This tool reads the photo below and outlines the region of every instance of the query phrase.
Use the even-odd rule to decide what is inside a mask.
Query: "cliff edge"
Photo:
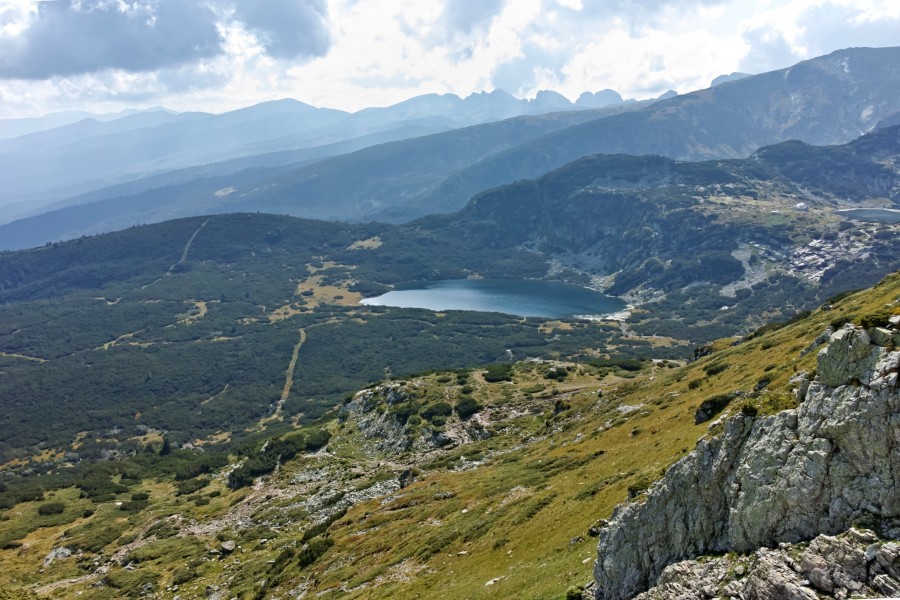
[[[673,466],[639,501],[619,507],[601,532],[594,574],[596,599],[625,600],[656,586],[666,567],[687,559],[729,552],[746,553],[843,533],[856,523],[876,523],[887,538],[900,538],[900,492],[900,392],[898,386],[900,331],[879,328],[867,331],[848,324],[831,335],[828,346],[819,352],[817,373],[798,408],[769,416],[736,415],[725,420],[722,435],[700,441],[694,451]]]

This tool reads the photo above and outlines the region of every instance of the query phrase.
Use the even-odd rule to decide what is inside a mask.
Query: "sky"
[[[848,46],[900,46],[900,0],[52,0],[0,0],[0,118],[35,116],[58,110],[115,111],[130,107],[164,106],[174,110],[224,111],[286,96],[315,105],[353,111],[369,106],[385,106],[425,93],[454,93],[463,97],[475,92],[502,89],[519,97],[531,98],[541,89],[554,89],[574,101],[582,92],[614,89],[626,98],[653,98],[670,89],[683,93],[707,87],[715,76],[736,72],[758,73],[783,67]]]

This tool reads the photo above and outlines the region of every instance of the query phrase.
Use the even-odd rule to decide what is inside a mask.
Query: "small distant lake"
[[[624,309],[625,305],[621,300],[584,287],[556,282],[532,280],[476,280],[445,280],[405,285],[379,296],[362,300],[364,305],[430,309],[434,311],[465,310],[503,313],[526,317],[560,318],[596,316],[618,312]]]
[[[873,222],[889,224],[900,223],[900,210],[895,209],[875,208],[858,208],[852,209],[837,210],[836,212],[841,215],[853,219],[866,222]]]

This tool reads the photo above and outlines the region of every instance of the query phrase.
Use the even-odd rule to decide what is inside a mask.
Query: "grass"
[[[712,354],[680,368],[651,364],[630,380],[587,365],[571,365],[564,381],[547,381],[548,363],[517,363],[508,372],[511,381],[487,382],[479,370],[463,378],[452,372],[428,373],[405,383],[422,408],[459,399],[464,385],[482,408],[476,416],[492,436],[466,445],[420,454],[382,454],[365,447],[353,419],[328,423],[332,437],[328,453],[297,457],[266,478],[260,488],[231,491],[224,486],[224,473],[214,473],[204,487],[179,497],[171,480],[145,481],[116,500],[128,501],[133,493],[147,493],[149,506],[134,513],[120,511],[112,501],[95,505],[69,488],[41,501],[21,503],[4,514],[0,534],[20,545],[0,549],[0,587],[19,589],[82,576],[88,577],[51,592],[55,597],[112,598],[178,584],[181,597],[202,596],[208,584],[229,590],[230,597],[288,596],[302,588],[319,598],[564,598],[567,589],[589,582],[597,544],[587,530],[630,496],[637,497],[705,435],[711,435],[710,423],[694,424],[694,413],[705,399],[736,391],[752,392],[763,378],[770,381],[764,389],[730,402],[722,414],[752,411],[758,418],[794,406],[790,377],[815,368],[816,350],[801,354],[830,322],[898,311],[900,275],[894,274],[873,289],[848,295],[798,321],[734,345],[716,342]],[[343,499],[389,483],[410,466],[417,472],[410,485],[367,500],[362,497],[343,514]],[[136,570],[111,569],[104,579],[90,572],[120,548],[127,553]],[[85,548],[85,556],[55,561],[41,572],[42,560],[53,547],[75,545]],[[62,514],[38,516],[38,507],[51,501],[65,504]],[[228,538],[239,545],[233,554],[211,554]],[[197,523],[192,536],[178,535],[184,523]],[[460,421],[450,414],[444,427],[450,432]],[[195,496],[210,502],[198,507]]]

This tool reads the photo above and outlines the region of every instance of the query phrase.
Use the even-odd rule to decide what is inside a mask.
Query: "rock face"
[[[817,377],[809,384],[805,401],[799,408],[764,417],[735,416],[726,421],[723,435],[699,442],[696,449],[670,469],[665,477],[652,486],[643,502],[619,507],[601,533],[595,570],[595,598],[615,600],[630,598],[652,587],[668,565],[707,554],[744,552],[841,533],[859,520],[874,519],[882,522],[900,517],[900,393],[898,389],[899,352],[874,345],[866,331],[847,325],[832,335],[828,347],[819,352]],[[756,597],[789,597],[762,593]]]
[[[359,428],[365,438],[373,442],[376,451],[391,453],[401,453],[409,449],[412,444],[412,438],[406,435],[404,424],[388,411],[376,411],[377,407],[385,405],[389,407],[409,402],[409,396],[401,385],[391,383],[358,392],[351,401],[342,409],[342,413],[347,416],[357,417]]]
[[[399,455],[406,452],[425,453],[439,449],[445,449],[477,439],[484,439],[488,436],[477,419],[472,419],[455,427],[448,426],[447,431],[441,431],[408,423],[406,418],[400,416],[403,412],[402,408],[415,402],[415,384],[394,383],[380,385],[358,392],[348,404],[343,407],[341,416],[355,420],[370,452]],[[451,424],[455,424],[458,419],[450,418]]]
[[[725,556],[702,561],[685,561],[671,565],[664,570],[654,588],[637,596],[635,600],[659,600],[677,598],[694,599],[731,598],[767,600],[815,600],[822,595],[835,598],[862,597],[896,597],[900,592],[900,545],[880,539],[871,531],[851,530],[837,537],[820,535],[807,545],[782,544],[776,549],[763,548],[748,556]]]

